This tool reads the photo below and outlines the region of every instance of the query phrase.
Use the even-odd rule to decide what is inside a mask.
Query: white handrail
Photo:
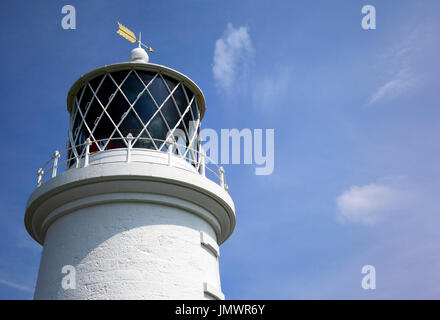
[[[89,138],[85,142],[72,147],[70,147],[60,152],[56,151],[49,160],[45,163],[43,167],[39,168],[37,174],[37,187],[40,187],[43,182],[55,177],[59,174],[61,166],[65,165],[65,171],[75,168],[81,168],[81,158],[83,160],[82,167],[88,167],[90,164],[90,148],[93,143],[97,144],[101,142],[105,142],[110,139],[101,139],[92,143]],[[219,185],[226,190],[228,190],[225,177],[225,172],[223,167],[216,164],[211,158],[206,155],[204,151],[195,150],[185,145],[179,144],[168,140],[167,153],[168,158],[167,165],[172,167],[173,163],[172,158],[175,156],[180,157],[195,167],[196,171],[203,177],[207,177],[207,173],[213,176]],[[127,150],[126,162],[131,162],[131,158],[133,149],[141,150],[146,148],[133,148],[134,137],[129,133],[126,138],[127,143],[127,148],[116,148]],[[188,151],[191,151],[198,159],[192,159],[187,157]],[[166,140],[146,138],[138,138],[138,140],[152,140],[165,142]],[[94,155],[117,149],[110,149],[108,150],[100,150],[96,152],[92,152]],[[179,146],[186,150],[183,155],[179,153]],[[150,149],[146,149],[155,152],[165,153],[165,151]],[[118,140],[123,138],[113,138],[110,140]],[[46,174],[51,171],[52,176]],[[65,157],[61,162],[60,159],[63,156]],[[52,162],[52,167],[49,166]]]
[[[84,167],[87,167],[89,164],[89,160],[90,150],[91,142],[90,138],[87,138],[86,143],[85,158],[84,163]]]

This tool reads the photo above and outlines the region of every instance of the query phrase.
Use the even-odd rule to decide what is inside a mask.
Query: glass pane
[[[174,132],[180,136],[182,134],[184,135],[179,138],[180,140],[181,138],[181,142],[179,143],[183,143],[184,141],[184,146],[187,146],[187,144],[189,140],[189,138],[186,132],[186,129],[182,121],[177,128],[177,129],[179,129]]]
[[[190,136],[190,140],[197,129],[196,126],[197,125],[196,121],[193,120],[191,115],[189,111],[187,111],[189,112],[185,115],[184,120],[186,127]]]
[[[73,124],[72,131],[71,130],[74,141],[76,139],[79,128],[80,124],[81,126],[82,119],[79,113],[80,112],[76,112],[76,116]],[[75,110],[77,109],[75,106]]]
[[[130,133],[134,136],[132,137],[137,137],[143,128],[143,125],[141,124],[136,116],[133,111],[130,111],[119,126],[119,129],[124,137],[126,137]]]
[[[153,82],[152,82],[148,88],[148,89],[152,95],[159,107],[161,105],[169,94],[169,93],[164,83],[160,77],[156,77]]]
[[[89,135],[83,125],[81,128],[81,130],[79,132],[78,138],[76,142],[77,148],[76,147],[78,155],[81,155],[84,149],[84,145],[83,144],[86,140]]]
[[[125,70],[121,71],[115,72],[111,72],[111,75],[118,85],[120,85],[124,79],[127,75],[129,71]]]
[[[131,104],[135,101],[139,93],[144,89],[144,85],[142,83],[135,74],[133,71],[129,76],[124,83],[121,88],[124,93]]]
[[[124,141],[124,140],[116,130],[111,140],[108,143],[106,150],[121,148],[126,148],[127,146]]]
[[[116,92],[117,87],[114,83],[110,78],[109,76],[106,76],[101,86],[96,95],[103,106],[106,107],[111,95]]]
[[[96,99],[93,99],[92,103],[89,108],[85,117],[86,122],[90,130],[94,130],[93,129],[97,123],[99,117],[103,111],[102,107],[100,105]]]
[[[194,94],[193,93],[186,85],[184,85],[185,91],[188,99],[188,103],[190,102]]]
[[[191,108],[190,108],[185,116],[185,120],[194,122],[194,125],[197,118],[195,118],[193,117],[194,113],[192,112],[197,112],[196,107],[196,103],[194,99],[191,105]]]
[[[74,102],[74,104],[75,106],[77,102],[78,104],[79,106],[81,102],[81,98],[83,94],[83,91],[85,91],[85,86],[83,86],[79,89]]]
[[[192,103],[191,107],[193,118],[194,120],[198,120],[199,119],[198,102],[198,98],[195,98],[193,104]]]
[[[106,114],[103,114],[99,120],[98,120],[96,128],[94,132],[93,133],[95,139],[98,140],[105,139],[110,137],[114,129],[114,127],[111,122],[109,118]]]
[[[189,143],[189,141],[192,136],[192,134],[195,129],[196,128],[194,128],[196,124],[195,123],[193,120],[191,113],[191,107],[186,113],[184,116],[183,121],[187,130],[189,135],[191,136],[187,137],[188,141]]]
[[[136,71],[139,76],[144,84],[147,86],[153,78],[155,74],[155,73],[148,72],[142,71]]]
[[[79,135],[77,141],[77,145],[82,144],[86,141],[86,136],[88,137],[89,135],[87,134],[87,130],[83,130],[85,129],[79,131]]]
[[[179,108],[181,114],[183,114],[184,111],[188,103],[185,96],[183,89],[182,90],[182,85],[180,84],[173,94],[173,96]]]
[[[103,77],[104,76],[99,76],[89,81],[90,85],[91,85],[93,90],[96,92]]]
[[[88,106],[88,103],[91,102],[93,96],[91,91],[87,84],[84,92],[84,93],[81,99],[80,106],[80,108],[83,114],[84,115]]]
[[[164,78],[167,85],[170,91],[171,92],[177,84],[178,82],[175,80],[167,76],[163,76],[163,78]]]
[[[139,139],[133,146],[135,148],[140,148],[155,149],[154,145],[147,133],[146,130],[145,132],[144,130]]]
[[[187,136],[180,136],[180,134],[177,138],[177,148],[176,148],[179,154],[182,155],[185,153],[186,149],[187,142],[186,137]]]
[[[171,130],[172,130],[180,118],[176,108],[172,99],[168,99],[166,103],[164,105],[160,110],[167,122]]]
[[[129,108],[129,104],[120,91],[118,89],[118,91],[110,104],[107,109],[107,111],[111,118],[114,122],[116,125],[120,122],[123,115]]]
[[[156,138],[160,140],[161,141],[156,141],[156,145],[158,145],[162,144],[164,140],[165,140],[167,135],[167,131],[168,131],[164,122],[159,113],[153,119],[149,125],[148,124],[147,129],[152,137],[152,138],[156,139]]]
[[[153,115],[157,110],[157,108],[152,100],[150,96],[146,91],[142,95],[133,107],[136,111],[143,122],[145,125],[148,121]]]

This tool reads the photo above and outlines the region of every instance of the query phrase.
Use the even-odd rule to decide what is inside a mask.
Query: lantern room
[[[131,62],[114,64],[97,69],[81,77],[71,88],[68,95],[68,109],[70,116],[69,139],[68,143],[71,148],[70,159],[81,159],[85,152],[86,142],[90,143],[90,153],[122,148],[127,148],[129,144],[132,148],[149,149],[160,151],[167,151],[170,142],[177,146],[172,152],[184,156],[191,162],[197,163],[200,146],[200,123],[205,111],[205,101],[201,91],[194,82],[184,75],[170,68],[155,64],[147,63],[132,51]],[[69,165],[73,165],[76,161],[72,161]],[[137,52],[144,49],[136,48]]]

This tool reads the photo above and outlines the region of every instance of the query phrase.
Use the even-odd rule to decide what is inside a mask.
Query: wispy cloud
[[[394,77],[376,90],[371,97],[369,104],[373,104],[381,100],[390,99],[395,98],[414,86],[417,83],[418,79],[408,68],[400,70]]]
[[[290,65],[286,63],[281,67],[276,67],[272,72],[266,72],[260,76],[255,79],[255,84],[253,92],[253,99],[254,105],[261,107],[261,108],[272,107],[276,106],[279,102],[285,99],[286,95],[290,93],[289,86],[291,84],[293,76],[293,69]]]
[[[372,93],[368,104],[371,105],[381,101],[387,101],[399,97],[417,86],[421,79],[421,76],[415,67],[413,62],[415,54],[420,53],[419,46],[421,31],[417,28],[415,28],[402,40],[390,48],[388,48],[386,52],[380,55],[380,61],[377,63],[387,65],[384,71],[386,74],[386,80]]]
[[[238,81],[239,75],[246,71],[246,68],[252,58],[254,50],[253,48],[251,39],[247,28],[242,26],[238,28],[229,23],[222,37],[216,41],[214,55],[213,75],[217,85],[220,89],[227,93],[231,93],[234,87],[239,86]]]
[[[356,187],[355,185],[346,190],[336,199],[336,203],[338,211],[338,217],[341,221],[348,222],[372,225],[382,219],[388,214],[392,213],[400,209],[402,204],[407,196],[405,192],[397,186],[389,183],[375,183]]]
[[[19,284],[9,281],[2,279],[0,279],[0,284],[6,285],[6,286],[17,289],[22,291],[29,292],[33,292],[34,290],[33,288]]]

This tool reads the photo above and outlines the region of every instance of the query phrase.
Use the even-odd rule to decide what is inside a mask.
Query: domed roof
[[[132,50],[130,56],[130,60],[131,62],[148,63],[149,61],[149,57],[148,53],[142,48],[138,47]]]

